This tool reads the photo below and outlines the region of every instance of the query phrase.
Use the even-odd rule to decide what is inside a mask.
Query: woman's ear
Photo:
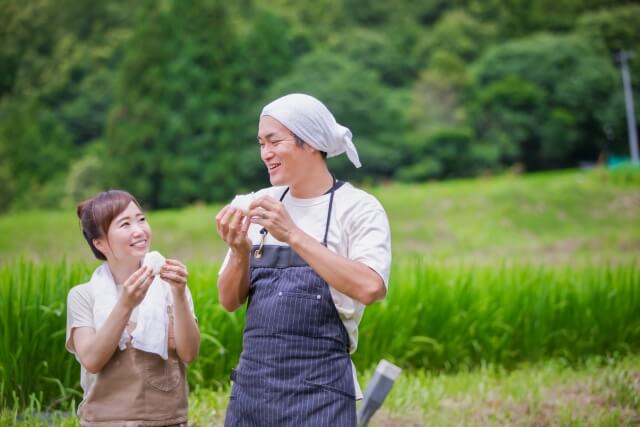
[[[106,256],[106,251],[104,250],[108,248],[108,247],[103,240],[104,239],[93,239],[92,242],[95,248],[99,250],[100,252]]]

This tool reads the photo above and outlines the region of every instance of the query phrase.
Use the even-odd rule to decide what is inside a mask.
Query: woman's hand
[[[220,236],[227,244],[232,251],[238,253],[249,253],[252,246],[252,242],[247,236],[248,229],[251,222],[247,216],[243,215],[240,210],[229,205],[227,205],[217,214],[216,219],[217,231]]]
[[[187,283],[188,273],[186,266],[179,261],[172,259],[166,259],[165,263],[162,267],[160,273],[160,278],[169,283],[174,291],[184,292]]]
[[[271,235],[276,239],[285,243],[290,243],[290,239],[294,233],[301,231],[293,221],[282,203],[269,196],[263,196],[253,201],[250,206],[250,210],[248,215],[252,222],[261,225],[266,228]]]
[[[137,270],[127,279],[123,285],[123,289],[120,298],[121,303],[128,309],[132,309],[141,303],[145,296],[149,287],[153,281],[154,277],[150,268],[143,266]]]

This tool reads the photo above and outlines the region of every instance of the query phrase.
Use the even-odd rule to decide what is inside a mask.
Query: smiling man
[[[233,387],[224,426],[356,426],[355,400],[362,397],[350,355],[357,347],[358,327],[365,306],[386,296],[391,259],[390,234],[387,217],[381,204],[371,195],[335,178],[327,167],[326,158],[344,153],[357,168],[361,165],[349,129],[338,124],[329,110],[317,98],[302,94],[289,94],[265,106],[259,120],[258,137],[261,157],[268,169],[272,187],[258,191],[247,215],[232,206],[225,206],[216,217],[218,233],[229,246],[229,251],[220,271],[218,281],[219,300],[226,310],[234,311],[247,301],[246,323],[243,338],[243,349],[238,366],[232,372]]]

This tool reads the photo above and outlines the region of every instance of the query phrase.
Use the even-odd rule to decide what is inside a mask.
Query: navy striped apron
[[[273,245],[255,245],[252,251],[250,267],[250,284],[242,351],[238,366],[232,372],[233,386],[224,426],[312,426],[351,427],[356,425],[355,393],[349,348],[349,338],[333,302],[328,284],[299,256],[289,247]],[[326,248],[328,231],[336,182],[334,178],[330,199],[323,243]],[[279,201],[288,193],[286,189]],[[263,240],[267,232],[262,229]]]

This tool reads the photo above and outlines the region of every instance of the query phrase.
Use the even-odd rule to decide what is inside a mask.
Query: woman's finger
[[[187,273],[186,269],[185,269],[180,266],[166,266],[162,268],[161,272],[166,273],[174,273],[182,277],[186,277]]]
[[[176,283],[181,284],[186,284],[187,280],[185,276],[179,275],[178,273],[174,272],[169,272],[161,274],[161,279],[166,280]]]
[[[153,277],[154,277],[152,270],[150,268],[146,267],[146,269],[145,273],[141,276],[134,282],[130,285],[133,289],[137,289],[144,285],[147,281],[153,281]]]
[[[170,265],[174,265],[179,266],[185,269],[186,269],[186,265],[181,262],[180,261],[175,259],[171,259],[167,258],[166,261],[166,263]]]
[[[153,283],[154,277],[152,274],[151,276],[147,277],[143,280],[136,284],[136,286],[132,287],[132,292],[133,290],[134,295],[137,295],[142,298],[145,296],[148,289],[151,285]]]
[[[142,277],[145,272],[148,268],[149,267],[143,266],[142,266],[134,272],[125,282],[124,285],[126,286],[136,282],[141,277]]]

